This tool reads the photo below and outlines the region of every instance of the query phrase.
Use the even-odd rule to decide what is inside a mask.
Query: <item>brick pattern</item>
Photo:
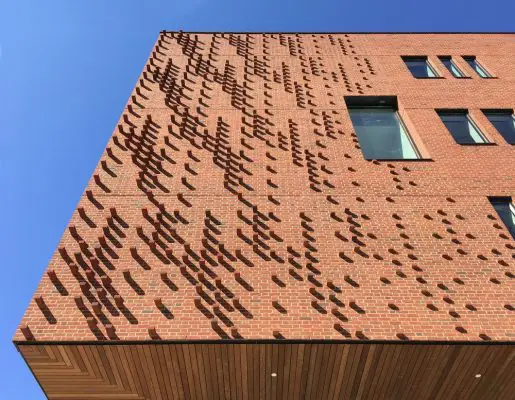
[[[490,195],[515,195],[515,160],[512,149],[481,114],[480,108],[513,108],[515,69],[511,55],[515,50],[513,35],[200,34],[162,32],[106,149],[14,338],[18,341],[32,340],[269,339],[510,340],[514,339],[514,242],[486,198]],[[414,162],[365,161],[345,107],[344,95],[396,95],[407,126],[430,160]],[[482,130],[497,146],[457,146],[433,110],[437,108],[468,108]],[[419,80],[412,78],[400,55],[426,55],[445,79]],[[459,56],[473,53],[498,79],[480,79]],[[453,79],[436,56],[453,55],[457,64],[473,79]]]

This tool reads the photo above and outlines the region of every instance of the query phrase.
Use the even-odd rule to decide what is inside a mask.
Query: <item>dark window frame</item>
[[[501,115],[508,115],[513,119],[515,124],[515,116],[514,109],[508,109],[481,109],[482,112],[486,118],[493,127],[497,132],[504,140],[507,144],[514,145],[515,145],[515,136],[513,140],[509,140],[497,127],[490,119],[488,116],[488,114],[492,115],[496,114]]]
[[[445,109],[439,108],[435,110],[440,120],[456,143],[461,146],[494,146],[497,144],[490,139],[483,131],[474,120],[471,116],[468,109]],[[469,122],[475,127],[478,133],[484,140],[484,142],[465,143],[461,143],[457,141],[455,136],[447,126],[442,119],[442,115],[464,115]]]
[[[409,142],[417,158],[367,158],[361,148],[361,152],[364,159],[369,160],[391,161],[408,162],[433,161],[431,159],[425,156],[410,133],[406,124],[399,112],[398,102],[396,96],[344,96],[346,107],[348,111],[355,109],[387,109],[393,111]],[[359,142],[359,135],[356,131],[356,135]],[[354,130],[356,130],[353,125]]]
[[[503,224],[508,231],[514,240],[515,238],[515,223],[511,222],[509,227],[506,220],[504,219],[495,206],[495,204],[505,204],[508,208],[508,213],[515,215],[515,205],[511,196],[489,196],[488,199],[492,207]],[[513,221],[513,217],[512,218]]]
[[[485,67],[483,63],[479,62],[476,56],[470,55],[462,55],[461,57],[480,79],[494,79],[498,78],[488,69],[490,68]],[[471,66],[469,61],[474,61],[476,65],[480,66],[478,67],[488,76],[481,76],[473,66]]]
[[[412,55],[408,56],[401,56],[401,58],[404,62],[405,66],[411,74],[413,78],[418,79],[446,79],[439,72],[435,67],[429,60],[428,56],[415,56]],[[426,76],[415,76],[413,72],[408,65],[407,62],[412,61],[422,61],[422,60],[426,63],[429,68],[435,75],[434,77]]]
[[[457,64],[454,60],[452,56],[442,55],[438,56],[437,57],[444,66],[446,69],[454,78],[459,79],[471,79],[471,77],[467,75],[466,74]],[[459,76],[454,75],[454,74],[451,69],[450,69],[445,65],[444,61],[449,61],[453,65],[456,70],[458,70],[461,75]]]

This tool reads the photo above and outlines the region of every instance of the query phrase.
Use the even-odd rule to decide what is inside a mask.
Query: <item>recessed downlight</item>
[[[273,372],[275,373],[271,373],[272,378],[273,377],[277,377],[277,373]]]
[[[481,374],[477,374],[476,373],[475,378],[481,378],[482,375]]]

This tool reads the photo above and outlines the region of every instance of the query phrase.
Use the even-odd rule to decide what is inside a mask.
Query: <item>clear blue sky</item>
[[[1,246],[0,335],[0,399],[38,399],[44,396],[11,342],[12,336],[112,131],[160,30],[317,31],[515,31],[515,5],[512,0],[483,1],[473,0],[436,0],[420,2],[412,0],[324,0],[250,1],[194,0],[138,1],[124,0],[54,1],[0,0],[0,242]]]

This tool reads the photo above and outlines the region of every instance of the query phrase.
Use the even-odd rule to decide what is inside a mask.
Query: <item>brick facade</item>
[[[514,242],[488,201],[487,196],[515,196],[515,147],[506,143],[480,110],[484,108],[506,109],[515,107],[515,42],[510,34],[205,34],[162,32],[106,149],[14,337],[15,341],[163,340],[233,339],[329,339],[509,341],[515,340]],[[419,161],[367,161],[363,157],[346,108],[344,96],[397,96],[400,113],[426,159]],[[434,110],[441,108],[466,108],[495,146],[459,146],[453,139]],[[444,79],[414,79],[400,57],[404,55],[426,55]],[[460,57],[474,54],[497,78],[481,80]],[[450,54],[470,79],[454,79],[437,58]]]

